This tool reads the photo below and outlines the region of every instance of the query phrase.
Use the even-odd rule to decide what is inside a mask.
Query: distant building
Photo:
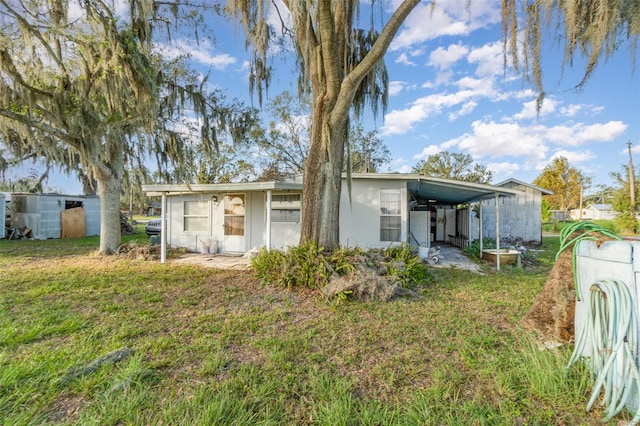
[[[615,217],[615,213],[612,208],[612,204],[591,204],[586,207],[582,209],[582,215],[580,215],[580,209],[572,209],[570,212],[570,216],[572,220],[613,220]]]

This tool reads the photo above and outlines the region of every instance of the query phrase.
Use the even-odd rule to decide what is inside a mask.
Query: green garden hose
[[[637,411],[630,425],[636,425],[640,419],[640,380],[637,364],[637,355],[638,331],[636,307],[628,287],[624,282],[614,279],[600,279],[591,285],[589,302],[585,322],[580,334],[576,341],[574,351],[566,369],[569,369],[581,356],[586,356],[590,363],[590,369],[595,378],[595,383],[586,410],[590,411],[596,399],[604,386],[603,402],[605,421],[609,420],[623,409],[633,396],[636,400]]]
[[[562,252],[573,244],[573,251],[572,266],[576,296],[576,300],[581,301],[581,297],[576,270],[576,257],[578,242],[585,240],[597,240],[600,238],[595,234],[617,240],[623,239],[612,231],[606,229],[592,222],[577,222],[566,226],[560,231],[560,247],[556,255],[556,261]]]

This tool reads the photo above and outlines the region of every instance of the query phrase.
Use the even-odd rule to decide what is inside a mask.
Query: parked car
[[[147,236],[158,235],[161,233],[161,220],[162,219],[158,218],[157,219],[153,219],[148,221],[145,226],[145,232]]]

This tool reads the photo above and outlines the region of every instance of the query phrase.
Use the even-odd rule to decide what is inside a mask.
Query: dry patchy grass
[[[516,271],[481,276],[465,271],[435,270],[433,283],[421,288],[421,300],[397,300],[386,303],[356,303],[328,304],[316,291],[263,287],[249,272],[170,264],[57,250],[60,256],[24,253],[5,256],[8,245],[1,244],[0,249],[0,415],[10,424],[44,423],[67,424],[326,424],[597,424],[600,413],[582,413],[586,391],[580,377],[569,377],[562,390],[564,401],[551,400],[549,390],[533,387],[539,376],[527,380],[520,353],[531,350],[519,323],[545,279],[545,271],[527,274]],[[132,348],[134,355],[116,363],[105,364],[92,373],[69,379],[69,373],[121,348]],[[562,367],[567,350],[552,358]]]

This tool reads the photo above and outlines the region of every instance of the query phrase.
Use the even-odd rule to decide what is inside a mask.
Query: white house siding
[[[340,245],[348,247],[358,246],[364,248],[384,248],[394,244],[386,241],[380,241],[380,189],[401,189],[401,242],[407,242],[409,212],[408,214],[407,185],[405,180],[361,179],[353,179],[352,183],[350,204],[348,189],[344,181],[341,193],[340,214]]]
[[[229,246],[225,241],[224,230],[224,205],[223,200],[226,192],[222,192],[187,195],[173,195],[168,198],[167,207],[168,211],[167,218],[167,240],[169,245],[186,248],[192,252],[199,252],[204,243],[211,241],[218,241],[219,252],[244,252],[254,248],[259,248],[265,246],[267,242],[266,209],[266,191],[239,191],[232,192],[245,195],[245,227],[244,244],[238,248]],[[197,201],[199,200],[206,201],[209,205],[209,226],[206,231],[190,232],[184,230],[184,201]],[[281,222],[272,224],[271,235],[271,248],[281,249],[298,244],[300,236],[300,223]]]
[[[541,207],[542,195],[541,191],[528,185],[507,181],[502,187],[522,191],[519,195],[512,197],[503,197],[499,198],[500,238],[506,238],[522,239],[524,241],[541,241],[542,235]],[[496,219],[495,198],[481,202],[482,209],[483,237],[496,238]]]
[[[222,214],[222,202],[213,202],[211,199],[212,194],[204,194],[202,195],[196,195],[174,196],[168,198],[167,207],[168,212],[167,217],[166,231],[168,236],[167,241],[169,245],[186,248],[191,251],[195,252],[200,251],[202,245],[210,240],[222,240],[223,232],[221,216]],[[185,201],[205,201],[209,206],[209,225],[207,230],[197,231],[184,231],[184,205]]]

